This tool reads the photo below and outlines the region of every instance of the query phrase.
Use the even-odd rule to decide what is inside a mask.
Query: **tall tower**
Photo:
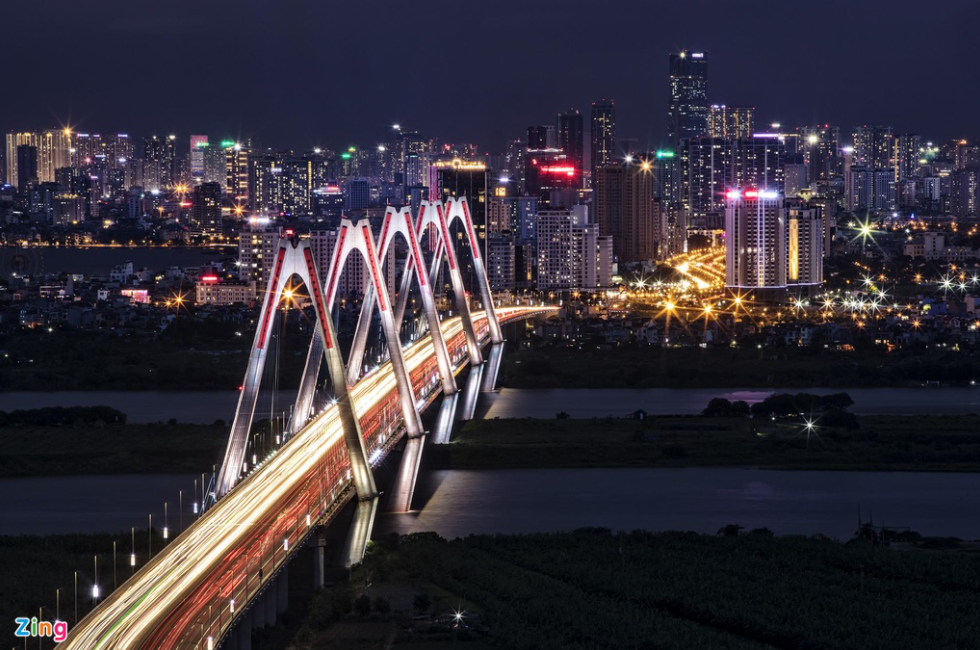
[[[584,134],[583,117],[579,111],[575,109],[557,115],[557,126],[558,146],[577,170],[578,176],[581,180],[584,164]]]
[[[765,289],[781,289],[787,286],[788,256],[787,250],[788,244],[785,201],[777,191],[764,189],[729,190],[726,197],[726,286],[734,288]]]
[[[708,118],[707,89],[707,61],[705,53],[683,50],[669,55],[669,69],[670,96],[668,108],[668,140],[674,144],[681,139],[706,135]]]
[[[614,145],[616,132],[615,109],[613,100],[607,100],[603,99],[592,103],[591,108],[590,134],[591,140],[591,159],[590,159],[592,186],[595,186],[596,168],[612,164],[614,156]]]

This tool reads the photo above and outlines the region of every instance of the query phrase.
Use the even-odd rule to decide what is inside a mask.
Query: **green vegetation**
[[[78,572],[78,620],[92,609],[92,586],[94,582],[95,556],[98,556],[99,584],[103,598],[113,588],[113,541],[117,545],[115,576],[117,584],[121,584],[135,571],[129,564],[133,537],[128,533],[114,535],[104,534],[40,536],[0,536],[0,617],[5,623],[4,640],[8,648],[16,642],[19,648],[22,643],[13,636],[13,618],[20,616],[37,616],[41,607],[46,620],[54,620],[57,613],[72,626],[76,620],[75,609],[75,572]],[[136,570],[147,562],[148,532],[144,529],[135,533]],[[155,530],[152,545],[154,553],[163,547],[164,541]],[[53,644],[47,639],[41,647],[50,649]],[[33,640],[30,647],[38,648],[38,640]]]
[[[820,537],[776,537],[766,528],[741,534],[741,527],[733,523],[712,536],[678,532],[613,534],[607,529],[584,529],[569,533],[510,536],[472,536],[447,542],[431,532],[377,542],[352,577],[324,590],[313,600],[304,623],[278,638],[282,647],[300,650],[322,647],[361,625],[360,641],[343,647],[391,647],[366,640],[369,622],[387,621],[397,632],[395,648],[509,648],[519,650],[619,648],[661,649],[790,649],[844,648],[880,650],[971,648],[980,643],[980,623],[974,613],[980,602],[980,567],[958,540],[941,540],[956,551],[918,550],[937,547],[928,540],[902,544],[901,552],[857,537],[846,545]],[[375,593],[385,591],[403,594],[392,614]],[[453,611],[463,612],[457,626]]]
[[[227,429],[223,423],[217,422],[213,425],[171,424],[108,424],[104,426],[21,426],[0,428],[0,477],[65,475],[70,474],[110,474],[131,473],[136,466],[144,473],[195,473],[210,468],[216,462],[227,439]]]
[[[434,466],[463,469],[566,467],[644,467],[745,466],[785,469],[819,469],[947,471],[980,471],[980,438],[977,434],[977,417],[965,416],[860,416],[857,430],[844,421],[839,427],[827,427],[818,417],[815,429],[809,433],[803,419],[750,419],[743,417],[647,417],[642,420],[625,418],[476,420],[466,422],[451,445],[429,447],[426,451],[427,462]]]
[[[210,321],[199,322],[186,318],[174,322],[162,332],[121,335],[84,331],[58,330],[54,332],[18,331],[0,336],[0,391],[107,390],[233,390],[240,385],[246,369],[249,345],[253,335],[252,325]],[[289,328],[280,359],[281,388],[293,387],[302,372],[308,341]]]
[[[980,358],[967,351],[912,350],[886,353],[883,348],[848,352],[817,348],[757,348],[744,342],[737,348],[670,348],[627,346],[601,350],[591,346],[586,349],[547,347],[516,351],[505,356],[501,369],[501,385],[513,388],[683,388],[746,386],[759,387],[863,387],[920,385],[925,382],[964,383],[980,378]]]

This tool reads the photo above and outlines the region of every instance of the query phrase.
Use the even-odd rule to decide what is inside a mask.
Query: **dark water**
[[[0,535],[81,533],[129,531],[131,527],[146,528],[152,513],[154,527],[162,528],[164,524],[164,502],[168,503],[167,522],[172,532],[176,532],[180,523],[179,491],[183,491],[184,525],[193,520],[192,508],[195,478],[200,483],[200,475],[122,475],[118,476],[71,476],[0,479]]]
[[[163,271],[172,266],[185,267],[213,263],[223,256],[205,254],[202,248],[147,247],[39,248],[22,249],[3,246],[0,250],[0,263],[15,254],[21,255],[27,261],[29,273],[36,274],[78,273],[88,275],[108,275],[113,266],[132,260],[135,268],[147,267],[156,271]]]
[[[481,394],[478,415],[488,418],[532,417],[553,419],[558,411],[564,411],[581,418],[627,415],[641,408],[652,414],[697,414],[714,398],[719,396],[734,400],[743,399],[750,402],[760,400],[773,391],[758,389],[654,389],[637,390],[567,389],[545,390],[504,389],[497,393]],[[64,406],[107,405],[125,412],[133,423],[165,421],[174,418],[185,423],[211,423],[217,419],[232,420],[239,395],[236,391],[210,392],[114,391],[61,391],[57,392],[0,392],[0,410]],[[847,391],[855,401],[852,411],[861,414],[956,414],[980,413],[980,389],[957,388],[845,389],[813,388],[804,391],[819,394]],[[288,412],[295,399],[295,391],[278,391],[275,412]],[[259,413],[267,412],[272,406],[271,391],[262,391]]]
[[[744,400],[750,403],[760,401],[773,392],[803,392],[817,394],[847,392],[856,403],[849,409],[858,414],[957,414],[980,413],[980,388],[814,388],[770,389],[737,388],[669,389],[503,389],[498,393],[487,395],[489,406],[484,417],[512,418],[517,417],[554,418],[557,412],[564,411],[576,418],[623,416],[641,409],[651,414],[696,414],[701,412],[712,398],[721,397],[734,401]]]
[[[839,539],[849,539],[857,527],[859,507],[866,521],[871,513],[876,524],[910,527],[924,534],[957,536],[966,539],[980,539],[980,474],[799,471],[794,472],[730,468],[692,468],[684,469],[558,469],[540,470],[438,471],[422,478],[415,504],[418,513],[380,515],[374,534],[434,531],[447,538],[484,533],[525,533],[570,530],[591,525],[616,530],[688,530],[713,534],[728,523],[737,523],[748,529],[766,527],[778,534],[823,534]]]

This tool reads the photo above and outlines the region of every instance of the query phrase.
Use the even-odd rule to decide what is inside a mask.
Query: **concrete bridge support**
[[[281,615],[288,610],[289,576],[288,575],[288,565],[285,565],[276,578],[276,593],[277,615]]]
[[[318,591],[323,588],[325,581],[325,555],[326,539],[322,528],[318,528],[316,534],[312,537],[311,544],[313,548],[314,562],[314,590]]]

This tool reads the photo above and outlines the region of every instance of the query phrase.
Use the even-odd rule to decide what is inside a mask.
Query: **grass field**
[[[980,418],[959,414],[955,416],[860,416],[860,429],[821,429],[808,436],[801,423],[783,422],[772,428],[768,422],[741,418],[671,417],[648,417],[644,420],[610,418],[580,419],[500,419],[467,421],[449,446],[433,446],[426,452],[433,466],[455,468],[628,467],[747,466],[786,469],[829,469],[931,471],[980,471]]]

